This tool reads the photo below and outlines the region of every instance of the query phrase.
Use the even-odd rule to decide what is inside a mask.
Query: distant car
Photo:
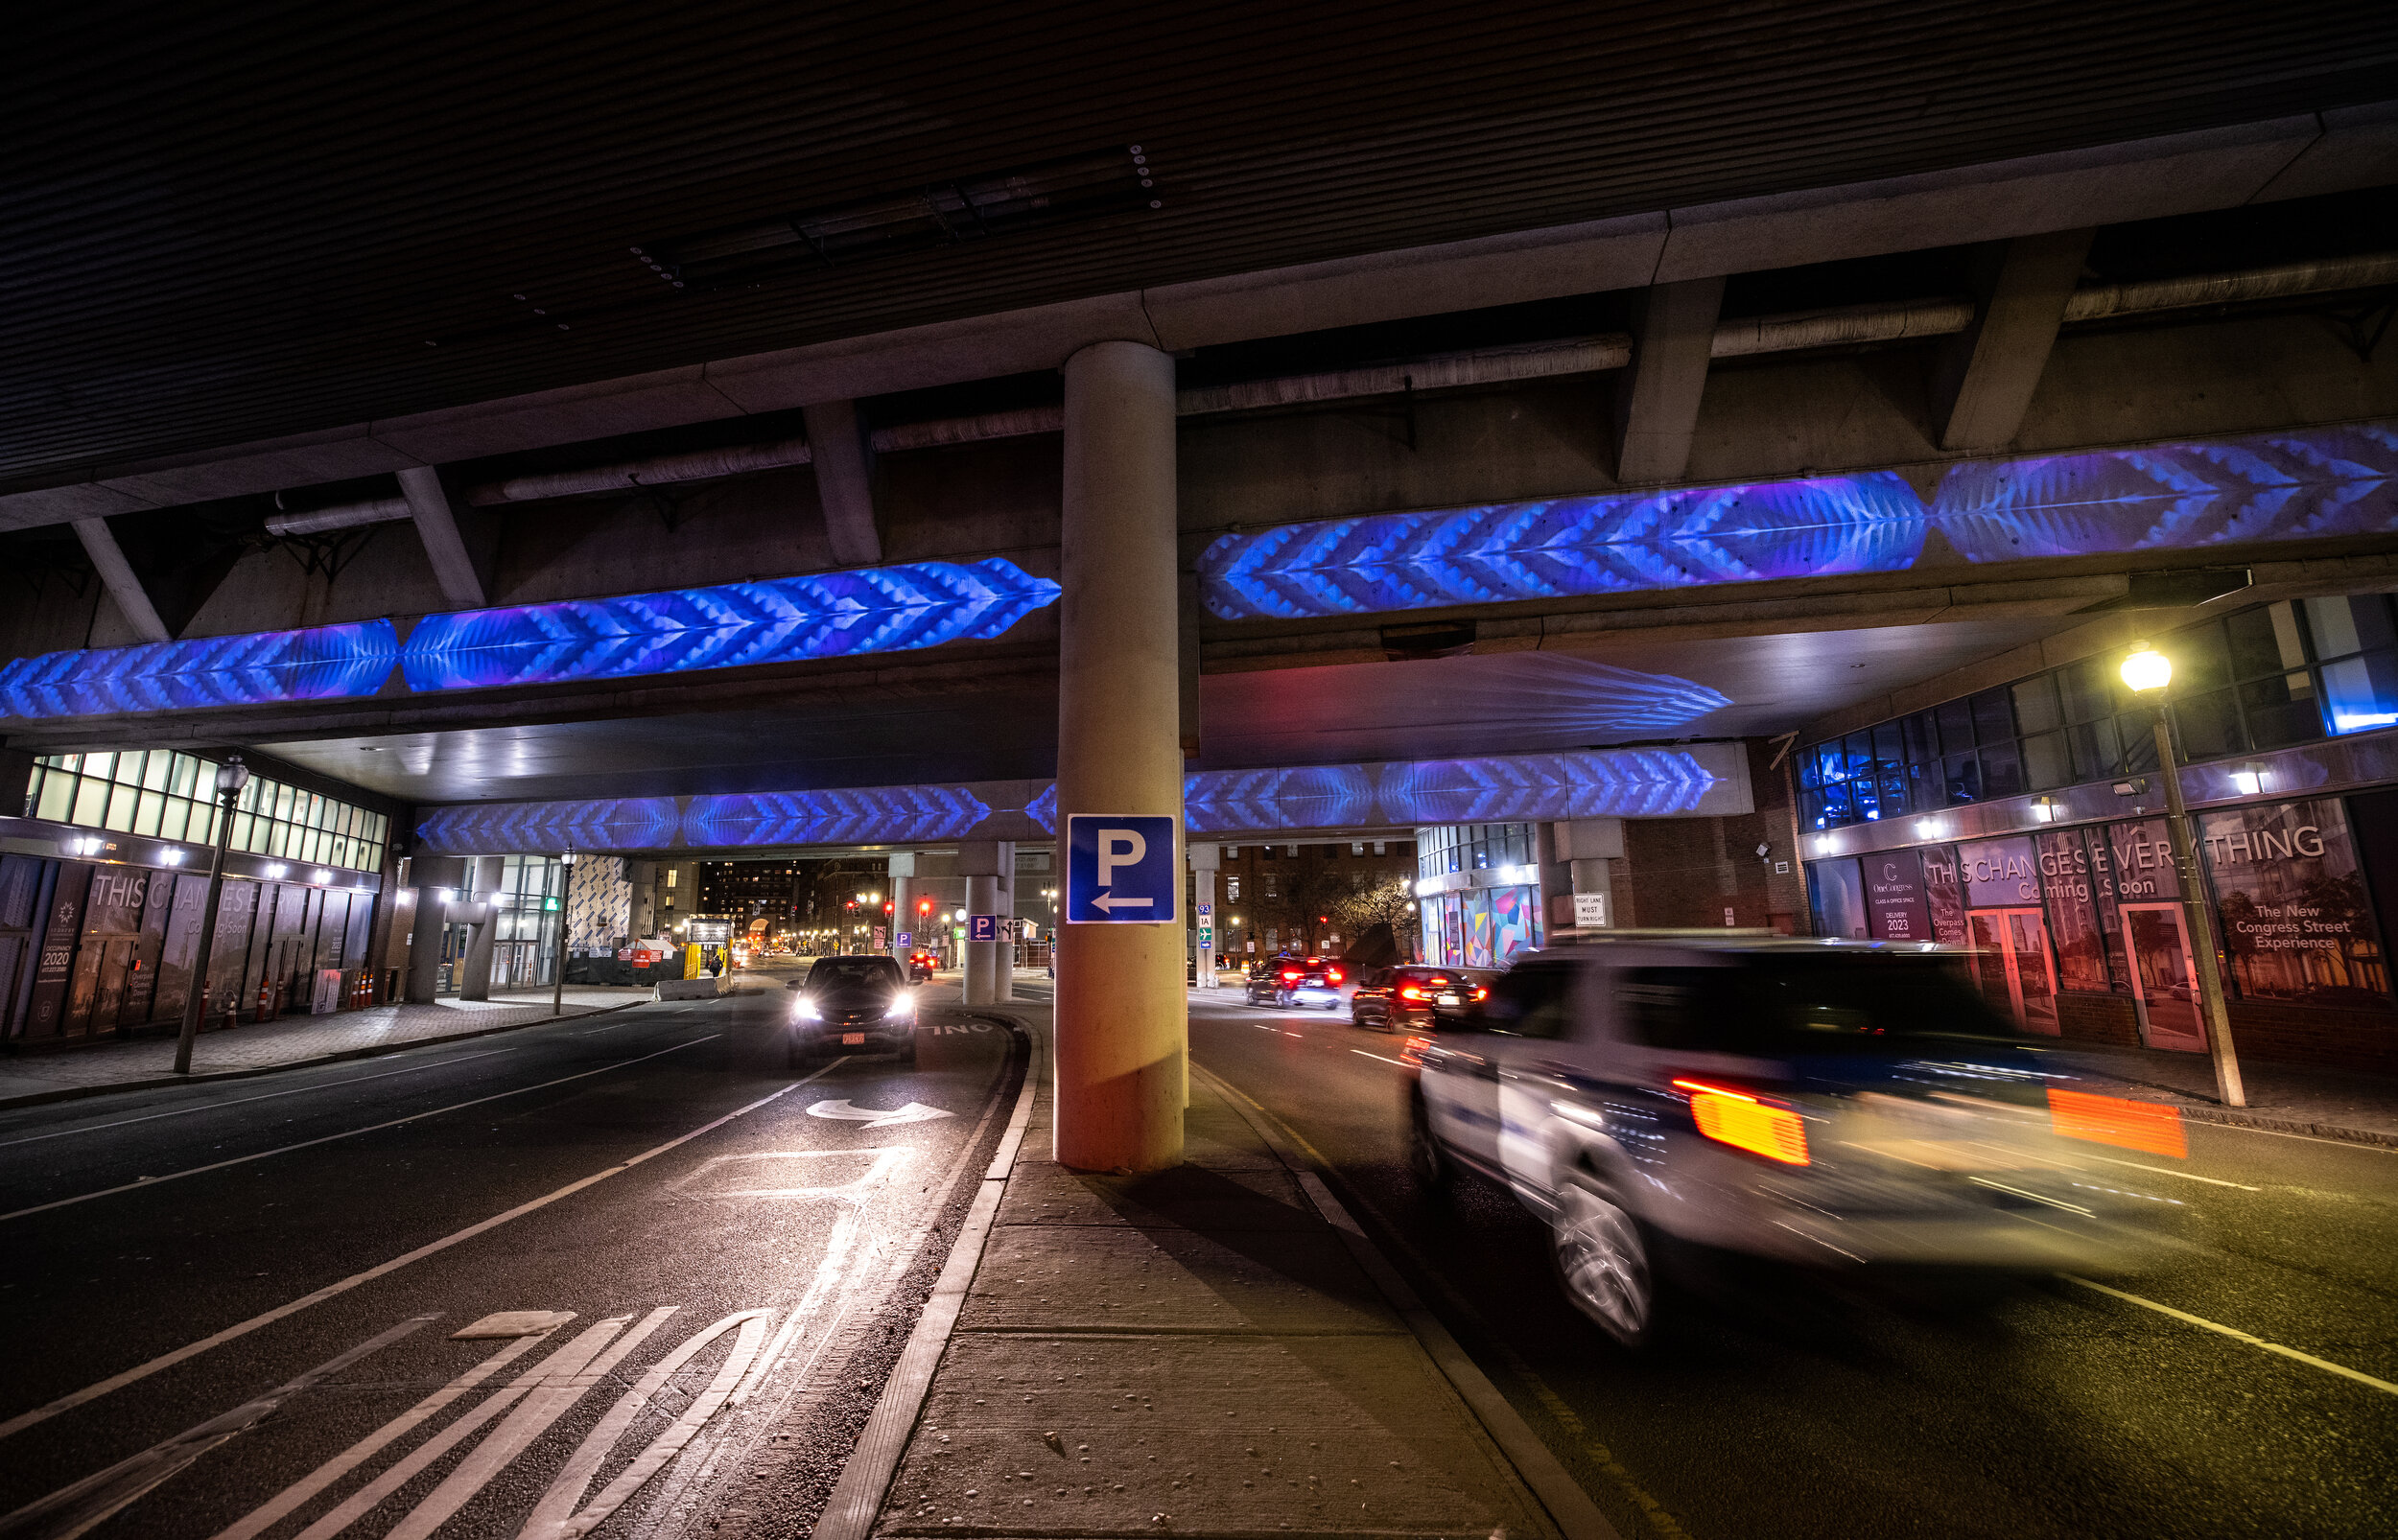
[[[935,972],[937,961],[929,951],[918,950],[911,953],[907,960],[907,972],[909,983],[929,981]]]
[[[916,1058],[916,1002],[897,961],[884,955],[835,955],[817,958],[806,976],[786,986],[795,993],[789,1015],[789,1056],[794,1066],[845,1053],[894,1052],[907,1064]]]
[[[2071,1142],[2089,1133],[2059,1078],[1961,975],[1958,957],[1813,940],[1622,935],[1530,953],[1497,979],[1474,1030],[1424,1041],[1411,1105],[1410,1167],[1429,1184],[1462,1165],[1503,1183],[1551,1226],[1558,1274],[1573,1304],[1620,1344],[1641,1346],[1657,1320],[1659,1247],[1684,1257],[1732,1251],[1822,1270],[1906,1270],[1915,1277],[2028,1275],[2125,1266],[2160,1249],[2159,1228],[2186,1214],[2168,1195],[2141,1192],[2130,1165]]]
[[[1316,1007],[1336,1011],[1345,1003],[1348,973],[1338,960],[1318,956],[1283,955],[1251,964],[1246,982],[1246,1000],[1252,1004],[1270,1004],[1282,1009]]]
[[[1490,992],[1488,988],[1464,970],[1425,965],[1407,965],[1362,970],[1351,998],[1352,1020],[1357,1026],[1394,1032],[1431,1032],[1462,1030]]]

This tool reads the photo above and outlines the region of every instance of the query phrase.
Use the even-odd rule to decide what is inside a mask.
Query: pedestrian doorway
[[[2184,905],[2176,903],[2128,903],[2121,905],[2135,1001],[2143,1040],[2148,1047],[2203,1052],[2205,1042],[2193,953],[2188,937]]]
[[[2008,1012],[2023,1031],[2049,1036],[2059,1036],[2057,976],[2042,910],[2034,907],[1972,911],[1968,917],[1978,981],[1990,1003]]]

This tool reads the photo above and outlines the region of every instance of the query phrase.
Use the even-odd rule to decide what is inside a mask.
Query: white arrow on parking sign
[[[1111,897],[1111,890],[1104,890],[1089,901],[1089,906],[1109,914],[1117,909],[1137,908],[1155,908],[1155,901],[1153,898]]]
[[[885,1127],[948,1117],[952,1113],[912,1101],[899,1109],[858,1108],[845,1099],[822,1101],[808,1108],[809,1115],[831,1120],[857,1121],[868,1127]]]

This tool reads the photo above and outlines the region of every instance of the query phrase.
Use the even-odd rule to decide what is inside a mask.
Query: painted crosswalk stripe
[[[73,1540],[114,1515],[221,1445],[270,1414],[285,1402],[368,1355],[411,1334],[438,1318],[435,1314],[409,1318],[270,1391],[0,1518],[0,1534],[24,1540]]]

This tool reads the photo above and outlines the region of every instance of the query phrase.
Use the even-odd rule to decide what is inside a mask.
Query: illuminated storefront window
[[[179,752],[154,750],[48,756],[37,760],[29,789],[25,815],[43,820],[162,839],[205,844],[215,841],[219,812],[212,795],[218,761]],[[233,815],[230,849],[299,862],[362,871],[381,869],[389,828],[386,815],[253,774]]]

